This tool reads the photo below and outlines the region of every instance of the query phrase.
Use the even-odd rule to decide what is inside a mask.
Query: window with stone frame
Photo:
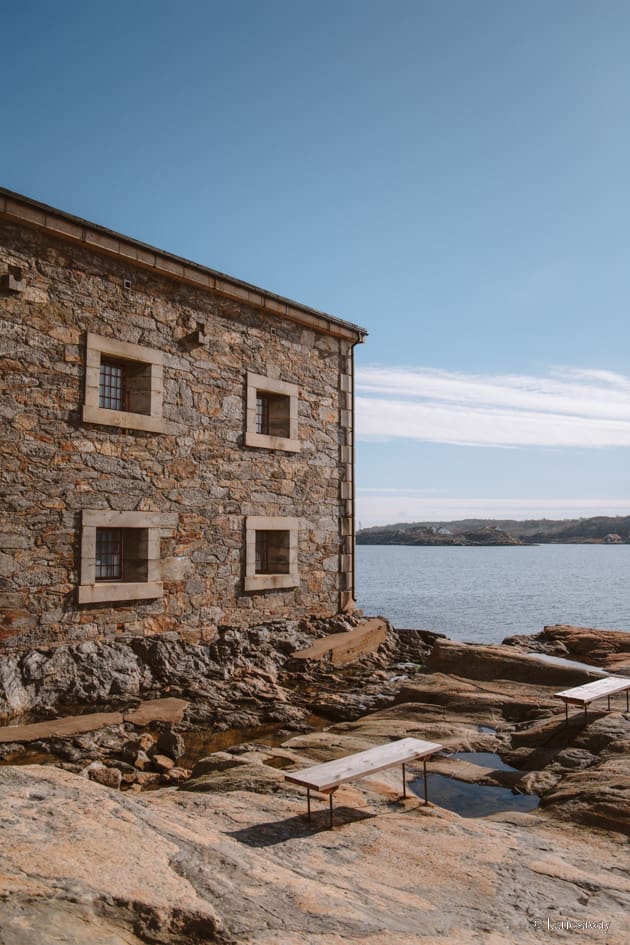
[[[163,592],[160,564],[160,541],[161,513],[121,512],[94,510],[84,510],[82,514],[81,553],[81,576],[78,591],[78,600],[80,604],[110,601],[118,601],[161,597]]]
[[[281,380],[247,372],[247,395],[245,445],[251,447],[281,450],[295,452],[300,451],[300,443],[298,437],[298,386]]]
[[[256,433],[271,437],[290,439],[291,428],[290,423],[290,397],[282,394],[275,394],[260,390],[256,391]]]
[[[299,519],[290,517],[248,516],[246,520],[246,554],[244,587],[246,591],[259,591],[286,588],[298,586],[300,582],[298,555]]]
[[[256,555],[255,570],[256,574],[288,574],[290,570],[290,530],[256,530]]]
[[[148,571],[148,528],[100,528],[96,527],[95,581],[115,581],[127,583],[147,581]]]
[[[162,413],[163,391],[163,356],[162,352],[142,346],[88,333],[86,345],[86,375],[83,420],[87,422],[154,432],[165,432],[166,428]]]

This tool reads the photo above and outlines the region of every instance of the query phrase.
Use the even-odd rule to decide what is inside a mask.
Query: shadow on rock
[[[320,811],[313,811],[311,821],[308,821],[306,814],[294,816],[278,821],[264,823],[227,833],[231,837],[240,842],[256,848],[262,848],[272,846],[298,838],[311,836],[330,829],[329,813],[327,808]],[[343,825],[375,818],[376,814],[345,807],[339,807],[334,809],[334,829]]]

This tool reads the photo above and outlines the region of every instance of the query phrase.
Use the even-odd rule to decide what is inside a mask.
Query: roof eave
[[[326,313],[318,311],[225,274],[198,264],[6,189],[0,187],[0,215],[8,219],[84,246],[132,265],[251,306],[270,315],[286,319],[332,336],[356,343],[362,343],[368,333],[365,329]]]

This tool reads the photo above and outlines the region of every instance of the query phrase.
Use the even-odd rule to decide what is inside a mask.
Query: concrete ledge
[[[386,640],[387,627],[384,621],[377,618],[368,621],[351,631],[328,635],[318,640],[311,646],[303,650],[296,651],[291,655],[297,659],[309,659],[318,660],[329,659],[336,665],[343,665],[366,653],[375,652],[380,644]]]

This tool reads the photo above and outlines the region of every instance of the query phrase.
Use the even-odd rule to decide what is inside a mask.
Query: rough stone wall
[[[266,314],[247,306],[162,277],[38,231],[3,223],[0,229],[0,270],[8,264],[22,268],[26,289],[20,294],[0,292],[1,441],[0,458],[3,520],[0,526],[0,584],[4,608],[0,646],[19,646],[175,631],[184,636],[210,638],[216,625],[250,626],[275,616],[328,615],[338,612],[342,593],[349,590],[350,547],[344,509],[351,490],[345,480],[351,467],[347,430],[341,426],[348,409],[349,343]],[[164,512],[161,546],[162,599],[78,606],[81,517],[81,509]],[[164,352],[164,416],[169,432],[158,434],[82,422],[85,375],[85,340],[87,331]],[[299,587],[260,593],[244,593],[245,520],[247,516],[299,516]],[[299,385],[299,453],[244,447],[247,370]],[[183,340],[201,325],[202,345]]]

